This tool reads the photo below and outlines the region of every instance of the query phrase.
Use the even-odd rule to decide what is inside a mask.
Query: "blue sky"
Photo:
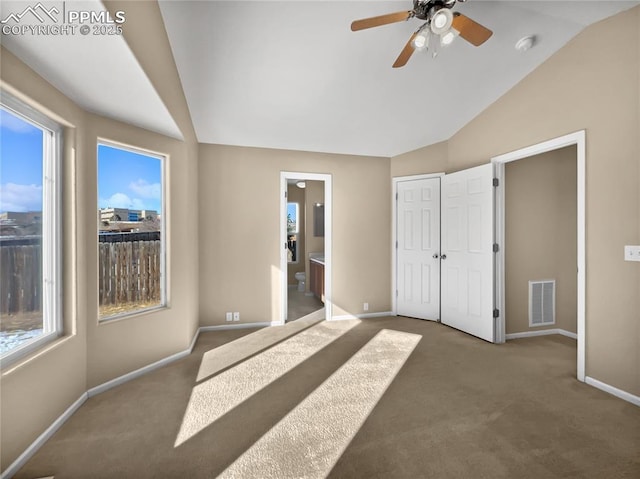
[[[42,211],[42,163],[43,131],[12,113],[0,108],[0,212]],[[156,210],[161,215],[161,161],[156,158],[104,145],[98,145],[98,206]]]
[[[32,125],[13,113],[0,108],[0,212],[9,211],[42,211],[42,130]],[[105,145],[98,145],[98,208],[109,207],[154,210],[161,214],[161,182],[162,166],[161,161],[157,158]]]
[[[98,203],[100,208],[111,207],[154,210],[161,214],[161,161],[160,159],[105,145],[98,145]]]
[[[43,134],[41,130],[4,109],[0,109],[0,212],[12,211],[17,212],[42,210],[42,162]]]

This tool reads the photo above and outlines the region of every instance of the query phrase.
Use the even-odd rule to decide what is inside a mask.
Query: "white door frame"
[[[577,145],[577,263],[578,267],[577,278],[577,380],[585,381],[585,362],[586,357],[585,344],[586,302],[586,267],[585,244],[586,231],[585,227],[586,183],[585,169],[586,161],[586,136],[585,129],[577,132],[553,139],[492,158],[500,186],[496,194],[496,238],[500,247],[496,257],[496,305],[501,310],[496,326],[496,342],[501,343],[505,342],[505,213],[505,164],[509,162],[523,159],[572,145]]]
[[[392,298],[392,312],[394,316],[397,315],[397,252],[396,248],[397,236],[397,209],[396,197],[398,193],[398,182],[444,177],[445,173],[435,173],[433,174],[425,174],[408,176],[394,177],[392,179],[392,209],[392,242],[391,246],[392,250],[392,290],[391,294]]]
[[[287,217],[287,180],[324,181],[324,215],[325,226],[324,247],[325,265],[324,272],[325,306],[325,319],[331,321],[332,317],[332,232],[332,174],[311,173],[280,171],[280,241],[279,245],[280,251],[280,275],[281,279],[280,312],[279,321],[273,324],[284,325],[288,298],[288,276],[287,272],[288,258],[284,247],[287,243],[286,221]]]

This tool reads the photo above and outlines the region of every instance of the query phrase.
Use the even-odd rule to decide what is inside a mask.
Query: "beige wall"
[[[586,370],[587,375],[633,394],[640,395],[640,271],[637,263],[623,262],[623,245],[640,243],[639,190],[640,120],[640,6],[590,26],[456,134],[448,142],[446,173],[488,162],[491,157],[580,130],[586,130]],[[441,153],[429,147],[411,153],[412,158],[424,157],[425,168],[411,173],[429,173],[441,170]],[[403,157],[392,158],[392,171],[401,170]],[[613,54],[610,45],[625,45]]]
[[[392,177],[398,177],[428,173],[437,173],[446,172],[448,167],[448,142],[442,142],[432,145],[397,156],[392,158],[390,168]]]
[[[506,332],[511,333],[556,328],[560,328],[577,334],[577,160],[577,148],[572,146],[506,164],[505,169],[505,262]],[[528,310],[529,281],[554,279],[556,283],[556,323],[548,326],[529,327]]]
[[[65,125],[64,178],[64,337],[3,371],[0,381],[0,451],[0,469],[5,470],[45,429],[90,388],[187,348],[198,326],[197,256],[191,252],[197,251],[197,144],[157,4],[153,2],[126,3],[127,23],[125,37],[186,138],[183,142],[84,112],[9,52],[2,47],[0,71],[2,86]],[[168,243],[171,254],[168,266],[168,280],[170,287],[170,309],[99,325],[97,321],[97,234],[96,137],[105,138],[170,155],[167,167]],[[106,2],[110,8],[122,2]]]
[[[186,194],[192,187],[187,166],[190,162],[188,147],[185,143],[125,124],[90,114],[86,114],[86,148],[83,155],[84,175],[82,182],[88,192],[87,205],[93,206],[88,208],[83,230],[88,243],[85,259],[88,282],[97,286],[87,288],[87,384],[90,388],[183,350],[187,347],[193,336],[188,319],[197,318],[197,297],[194,271],[190,267],[196,227],[183,212],[188,211],[195,199]],[[168,281],[168,308],[141,314],[120,320],[110,320],[98,323],[97,252],[95,211],[97,210],[97,194],[96,145],[99,139],[105,139],[167,155],[165,166],[165,210],[162,217],[166,220],[167,275]]]
[[[297,281],[294,274],[301,271],[305,271],[305,263],[304,258],[306,257],[305,236],[305,220],[306,216],[305,211],[305,189],[301,189],[294,185],[289,185],[287,189],[288,193],[287,198],[288,202],[298,203],[298,214],[299,232],[297,233],[298,241],[298,259],[297,263],[288,263],[288,285],[297,285]]]
[[[289,171],[332,174],[333,186],[333,289],[334,315],[363,313],[362,302],[370,302],[370,312],[390,311],[390,188],[388,159],[201,144],[199,158],[199,203],[208,207],[200,220],[200,312],[202,325],[223,324],[225,311],[241,311],[241,322],[277,321],[280,317],[280,286],[279,209],[280,171]]]

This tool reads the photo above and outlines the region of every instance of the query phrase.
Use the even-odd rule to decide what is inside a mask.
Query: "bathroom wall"
[[[320,237],[314,235],[314,207],[317,203],[324,204],[324,182],[320,181],[307,181],[305,191],[305,210],[306,214],[305,227],[306,249],[307,253],[305,257],[305,265],[306,277],[310,278],[309,254],[312,253],[324,252],[324,236]],[[310,282],[306,281],[306,290],[310,292]]]
[[[295,274],[301,271],[305,271],[305,259],[306,255],[305,238],[305,219],[306,215],[305,208],[305,189],[299,188],[295,185],[289,185],[287,189],[287,197],[289,203],[299,203],[298,217],[299,231],[297,235],[298,249],[298,257],[296,263],[289,263],[287,268],[288,274],[288,285],[297,285],[297,281],[295,278]]]

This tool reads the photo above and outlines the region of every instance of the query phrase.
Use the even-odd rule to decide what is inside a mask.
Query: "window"
[[[163,176],[165,156],[102,141],[98,146],[98,208],[99,314],[100,321],[166,306],[164,226],[165,222]]]
[[[298,238],[299,230],[298,217],[299,207],[298,203],[287,203],[287,243],[289,251],[288,254],[288,263],[298,263]]]
[[[62,334],[61,275],[61,164],[61,125],[3,91],[0,104],[0,247],[0,356],[3,364],[7,364],[31,352]]]

